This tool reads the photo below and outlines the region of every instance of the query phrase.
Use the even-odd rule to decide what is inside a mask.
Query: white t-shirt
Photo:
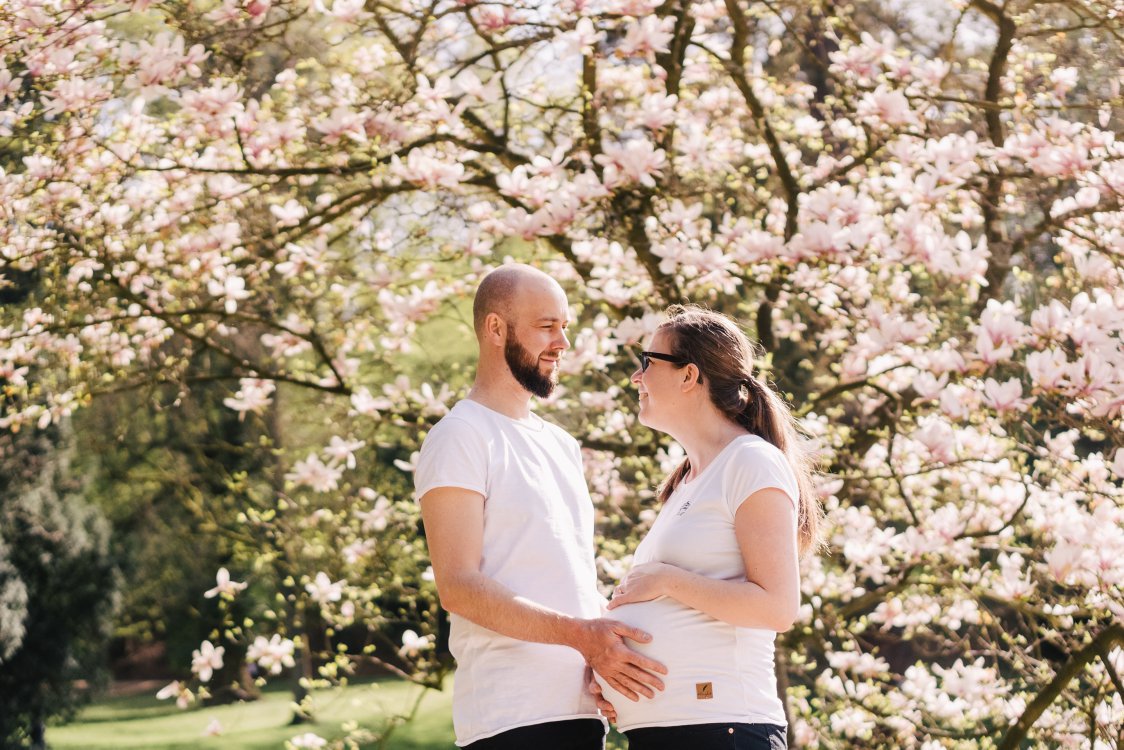
[[[423,444],[414,475],[417,499],[436,487],[459,487],[482,494],[485,499],[481,572],[519,595],[542,605],[578,618],[598,618],[604,601],[597,589],[593,545],[593,508],[583,474],[579,444],[563,430],[534,415],[525,420],[512,419],[471,400],[462,400],[430,431]],[[584,658],[570,647],[517,640],[492,631],[451,613],[450,649],[458,664],[454,680],[453,711],[457,745],[461,746],[521,726],[561,720],[600,717],[584,683]]]
[[[651,643],[628,645],[666,665],[665,690],[648,699],[632,702],[602,681],[603,692],[616,709],[621,731],[635,728],[723,722],[765,723],[786,726],[786,717],[777,693],[774,669],[774,631],[733,626],[667,597],[626,605],[611,610],[608,615],[652,634]],[[731,441],[699,476],[674,490],[634,555],[633,565],[656,561],[666,563],[714,579],[746,581],[744,562],[735,534],[734,517],[741,504],[759,489],[780,488],[797,504],[798,483],[782,451],[757,436],[747,435]]]

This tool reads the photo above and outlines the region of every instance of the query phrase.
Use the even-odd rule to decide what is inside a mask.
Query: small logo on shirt
[[[687,500],[681,507],[676,514],[677,516],[681,516],[685,514],[690,507],[692,502],[691,500]]]
[[[707,700],[713,698],[713,688],[711,682],[705,682],[701,683],[696,683],[696,697],[700,700]]]

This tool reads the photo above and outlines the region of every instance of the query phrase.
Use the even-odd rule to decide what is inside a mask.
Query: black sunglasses
[[[649,351],[641,351],[639,354],[641,369],[642,372],[646,371],[653,359],[669,362],[681,367],[691,363],[675,357],[669,354]]]

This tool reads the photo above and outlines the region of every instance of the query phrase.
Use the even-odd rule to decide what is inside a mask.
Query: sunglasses
[[[647,370],[652,360],[659,360],[669,362],[681,367],[691,363],[675,357],[672,355],[658,352],[642,351],[639,354],[641,370],[643,372]]]

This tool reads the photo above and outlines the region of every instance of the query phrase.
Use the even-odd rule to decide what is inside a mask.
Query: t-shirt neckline
[[[737,436],[730,440],[719,452],[706,467],[705,469],[689,481],[685,480],[679,483],[679,487],[685,490],[690,487],[696,486],[698,482],[709,474],[714,466],[720,464],[732,447],[747,438],[763,439],[751,433],[746,433]]]
[[[540,431],[544,428],[546,423],[544,419],[533,412],[529,412],[528,418],[524,419],[514,418],[496,410],[480,402],[470,398],[464,398],[461,402],[467,402],[495,416],[522,428],[534,431]]]

